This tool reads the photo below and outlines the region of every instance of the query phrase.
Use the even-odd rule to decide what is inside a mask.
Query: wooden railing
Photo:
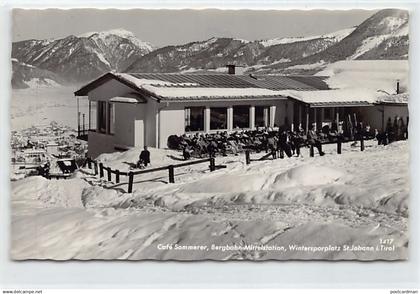
[[[203,159],[165,166],[155,168],[147,169],[136,171],[131,171],[125,172],[117,169],[113,170],[109,167],[104,167],[103,163],[87,158],[85,166],[87,165],[89,169],[93,169],[95,174],[102,178],[105,176],[105,171],[107,174],[107,180],[112,182],[112,174],[115,174],[115,183],[120,183],[120,176],[128,176],[128,193],[132,193],[134,180],[134,176],[142,174],[151,173],[166,170],[168,170],[169,179],[169,183],[175,183],[175,168],[179,168],[181,167],[209,162],[209,168],[211,172],[219,168],[225,168],[226,166],[222,165],[216,166],[214,157],[209,158]]]

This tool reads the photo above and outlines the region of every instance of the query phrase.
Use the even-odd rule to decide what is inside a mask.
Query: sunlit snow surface
[[[336,155],[335,145],[326,145],[326,156],[310,158],[307,149],[302,150],[304,157],[270,161],[255,161],[249,166],[245,165],[244,156],[217,157],[216,164],[226,164],[227,168],[210,173],[207,163],[176,169],[175,184],[168,184],[168,171],[136,176],[133,194],[127,194],[127,178],[122,176],[120,184],[110,183],[92,175],[90,170],[81,170],[70,180],[48,180],[41,177],[31,177],[11,182],[12,226],[11,258],[20,260],[25,259],[161,259],[192,260],[213,259],[217,260],[236,259],[264,260],[269,259],[352,259],[367,260],[382,259],[391,260],[408,258],[408,243],[409,151],[407,142],[399,142],[386,146],[377,146],[375,141],[369,141],[365,151],[344,143],[342,155]],[[48,124],[53,120],[76,128],[77,110],[73,88],[37,88],[13,91],[10,112],[12,129],[16,130],[34,125]],[[343,245],[378,246],[381,239],[394,239],[395,251],[358,252],[354,251],[323,252],[240,250],[226,251],[214,250],[204,251],[158,250],[157,244],[204,245],[274,245],[278,246],[301,245]],[[125,171],[138,159],[140,149],[133,149],[123,153],[105,154],[99,157],[105,165]],[[152,168],[180,162],[181,154],[176,151],[151,149]],[[86,102],[80,101],[81,109],[87,110]],[[263,154],[252,154],[253,159]]]
[[[257,161],[248,166],[244,164],[244,156],[217,157],[216,164],[227,164],[227,168],[210,173],[206,164],[176,169],[176,184],[168,184],[167,171],[136,177],[133,194],[126,193],[127,179],[123,176],[120,184],[109,183],[90,174],[89,170],[83,170],[70,180],[47,180],[41,177],[32,177],[12,182],[12,239],[11,256],[15,259],[163,259],[190,260],[213,259],[219,260],[236,259],[264,260],[269,259],[353,259],[365,260],[382,259],[390,260],[407,258],[408,240],[408,199],[409,191],[407,142],[399,142],[386,146],[378,146],[371,140],[364,151],[345,143],[342,155],[336,155],[335,145],[328,145],[325,156],[310,158],[307,149],[303,149],[304,157],[270,161]],[[158,244],[202,245],[244,245],[248,244],[286,246],[295,244],[309,246],[378,245],[381,239],[393,239],[394,251],[359,252],[355,251],[321,252],[245,250],[219,251],[158,250]],[[141,149],[134,149],[126,152],[103,155],[101,159],[106,166],[128,171],[128,163],[136,160]],[[153,167],[175,163],[180,155],[174,151],[151,149]]]

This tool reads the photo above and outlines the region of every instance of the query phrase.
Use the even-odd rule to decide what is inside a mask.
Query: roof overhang
[[[155,94],[148,91],[144,89],[138,87],[136,84],[124,79],[117,75],[111,72],[109,72],[105,74],[87,84],[75,92],[74,93],[75,96],[88,96],[89,92],[98,87],[113,79],[129,87],[135,91],[140,94],[145,94],[159,101],[160,101],[160,97],[156,96]]]
[[[226,97],[214,96],[208,96],[186,97],[173,97],[167,98],[163,97],[161,98],[161,102],[167,102],[169,103],[174,102],[178,103],[189,102],[211,102],[218,101],[216,102],[231,101],[256,101],[279,100],[287,100],[287,97],[278,95],[280,96],[266,95],[268,96],[258,96],[254,97],[250,96],[230,96]]]
[[[408,105],[408,103],[400,102],[385,102],[384,101],[376,103],[376,105],[387,106],[398,106],[407,107]]]
[[[302,104],[310,108],[316,108],[337,107],[362,107],[373,106],[375,105],[367,101],[327,101],[329,102],[321,101],[315,101],[307,102],[290,96],[286,97],[291,100]]]
[[[118,103],[137,104],[142,104],[147,103],[147,99],[142,95],[137,93],[129,93],[129,94],[122,96],[118,96],[114,97],[109,100],[110,103]]]

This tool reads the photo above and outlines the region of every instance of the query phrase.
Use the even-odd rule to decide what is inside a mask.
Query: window
[[[106,102],[102,101],[98,101],[97,106],[97,126],[98,132],[105,133],[106,133]]]
[[[329,121],[333,119],[332,110],[331,108],[324,108],[324,120],[325,120]]]
[[[115,130],[115,108],[113,104],[112,103],[108,103],[108,112],[109,134],[114,134]]]
[[[256,106],[255,109],[255,126],[258,127],[264,127],[269,126],[270,118],[270,114],[269,107],[267,106]]]
[[[88,116],[89,122],[88,121],[89,127],[89,129],[92,130],[96,130],[97,128],[96,129],[97,124],[97,120],[95,118],[97,114],[97,102],[95,101],[90,101],[90,109],[89,118]]]
[[[234,106],[233,109],[233,128],[249,128],[250,125],[249,106]]]
[[[214,130],[221,129],[227,129],[227,108],[221,107],[210,108],[210,129]]]
[[[188,107],[190,108],[185,108],[185,130],[186,132],[195,131],[203,131],[204,129],[204,112],[205,108],[203,107]]]

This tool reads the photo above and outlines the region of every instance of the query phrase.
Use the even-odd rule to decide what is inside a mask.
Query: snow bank
[[[137,163],[139,159],[140,154],[144,147],[135,147],[130,149],[127,151],[121,152],[107,153],[99,155],[96,159],[104,164],[104,165],[113,169],[118,169],[121,171],[128,171],[131,165]],[[176,163],[180,163],[180,160],[184,160],[183,159],[178,151],[174,150],[158,149],[159,148],[148,147],[150,154],[151,163],[150,167],[156,167],[163,166]]]
[[[329,167],[313,165],[302,165],[291,169],[277,176],[274,180],[273,187],[280,186],[284,187],[287,186],[294,186],[298,185],[307,186],[313,186],[331,184],[335,182],[345,175],[342,171]]]
[[[309,163],[301,162],[293,158],[273,162],[265,166],[261,164],[253,169],[259,169],[258,173],[251,169],[247,172],[239,168],[235,171],[219,171],[215,174],[204,176],[197,180],[192,179],[174,187],[163,188],[156,193],[139,191],[132,197],[137,201],[143,197],[147,198],[156,205],[177,211],[187,209],[191,207],[204,207],[237,204],[268,204],[273,205],[298,203],[331,207],[355,207],[389,212],[407,216],[408,210],[409,187],[408,182],[408,155],[406,143],[394,143],[386,147],[371,146],[363,152],[351,152],[351,148],[348,143],[341,156],[337,156],[333,146],[326,152],[333,155],[319,158]],[[387,169],[393,170],[378,177],[378,170]]]
[[[40,176],[33,176],[12,183],[12,195],[13,201],[30,201],[35,207],[39,206],[44,207],[83,207],[83,204],[81,200],[81,196],[85,188],[89,187],[87,182],[79,178],[75,178],[64,180],[48,180]]]

